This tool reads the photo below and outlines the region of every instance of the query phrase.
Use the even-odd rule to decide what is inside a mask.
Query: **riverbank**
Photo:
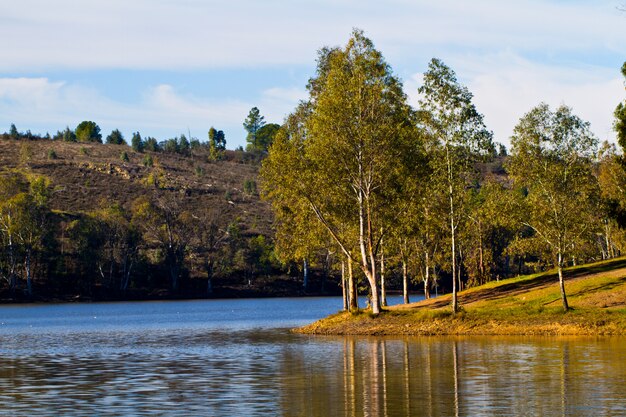
[[[458,293],[462,311],[453,316],[450,305],[452,296],[448,295],[416,303],[385,308],[379,316],[373,316],[365,311],[355,313],[341,312],[293,331],[300,333],[334,335],[588,335],[626,335],[626,257],[566,269],[566,290],[571,310],[563,313],[556,271],[552,271],[494,282]]]

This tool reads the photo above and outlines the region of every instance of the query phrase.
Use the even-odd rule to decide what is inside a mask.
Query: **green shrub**
[[[154,163],[153,159],[151,155],[148,154],[144,156],[143,161],[143,165],[146,167],[153,167]]]

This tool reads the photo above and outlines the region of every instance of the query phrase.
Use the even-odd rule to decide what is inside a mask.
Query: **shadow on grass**
[[[558,275],[556,271],[550,271],[539,275],[533,278],[522,278],[518,280],[491,288],[477,289],[469,293],[459,293],[459,304],[467,304],[479,301],[489,301],[514,296],[518,294],[538,289],[552,285],[558,282]],[[621,258],[615,260],[569,268],[564,270],[564,279],[567,281],[583,277],[588,275],[611,271],[622,268],[626,268],[626,258]],[[449,296],[439,301],[432,302],[425,306],[418,306],[417,309],[426,308],[441,308],[450,304]],[[609,288],[610,290],[610,286],[598,286],[595,290]],[[589,292],[594,290],[594,289],[587,289],[582,292]],[[617,281],[616,283],[610,285],[613,287],[618,285]],[[619,280],[625,281],[626,277]],[[570,295],[578,295],[579,293]]]

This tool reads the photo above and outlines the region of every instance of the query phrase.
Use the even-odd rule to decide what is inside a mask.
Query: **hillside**
[[[458,293],[463,311],[455,316],[451,312],[449,295],[407,305],[394,306],[387,309],[375,318],[366,313],[351,314],[346,312],[339,313],[295,331],[311,334],[405,335],[626,335],[626,258],[619,259],[570,268],[567,272],[566,288],[571,310],[565,314],[562,309],[557,277],[553,271],[494,282]]]
[[[260,200],[257,188],[258,158],[242,151],[226,151],[219,161],[208,159],[205,149],[197,149],[187,156],[163,152],[134,152],[129,146],[92,143],[76,143],[41,139],[35,140],[4,140],[0,142],[0,173],[18,172],[27,177],[32,174],[49,178],[51,191],[47,204],[50,214],[46,220],[54,239],[40,249],[33,263],[33,295],[25,298],[34,300],[67,299],[134,299],[174,297],[299,295],[303,292],[301,278],[297,275],[287,276],[275,261],[264,259],[265,266],[258,266],[258,258],[270,253],[273,236],[270,205]],[[100,212],[119,206],[127,228],[131,226],[147,237],[150,231],[143,222],[132,219],[135,202],[140,198],[154,202],[164,201],[178,211],[173,215],[189,220],[179,232],[184,248],[178,262],[180,285],[173,289],[170,283],[171,268],[166,247],[148,239],[136,246],[133,270],[125,277],[127,260],[117,247],[107,246],[107,238],[84,234],[92,218],[99,221]],[[24,261],[13,262],[14,275],[19,275],[17,283],[10,288],[8,252],[5,245],[0,267],[1,279],[0,298],[6,300],[22,299],[26,290]],[[218,241],[211,253],[206,253],[207,242],[190,242],[202,230],[214,225],[214,237]],[[207,291],[207,266],[209,261],[213,283]],[[110,249],[110,259],[95,259]],[[153,233],[161,233],[166,226],[153,227]],[[104,224],[95,226],[97,230],[107,230]],[[152,164],[145,163],[147,157],[152,158]]]
[[[211,207],[226,213],[227,217],[240,218],[247,233],[270,233],[271,213],[268,205],[260,201],[257,193],[248,194],[243,191],[245,180],[257,181],[258,165],[234,161],[236,152],[232,151],[229,160],[209,161],[203,154],[187,157],[176,154],[147,152],[139,153],[124,145],[106,145],[95,143],[73,143],[46,140],[26,141],[0,140],[0,166],[4,169],[22,168],[49,177],[55,189],[50,202],[52,210],[72,212],[90,211],[98,208],[103,200],[116,202],[128,207],[136,197],[151,191],[145,184],[148,176],[157,168],[161,168],[165,175],[163,192],[175,195],[184,202],[185,206],[193,210],[201,210]],[[146,155],[152,156],[155,161],[154,167],[144,167],[143,160]],[[121,152],[126,152],[129,159],[126,163],[120,159]],[[56,159],[49,158],[50,151],[54,151]],[[24,158],[23,153],[30,153]]]

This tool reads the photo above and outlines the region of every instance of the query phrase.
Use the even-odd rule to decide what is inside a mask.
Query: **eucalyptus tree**
[[[393,218],[394,200],[402,194],[394,191],[410,178],[411,168],[406,162],[419,152],[415,124],[401,84],[370,40],[360,30],[355,30],[344,48],[325,48],[320,51],[316,76],[308,84],[309,100],[300,105],[294,114],[300,114],[298,128],[288,141],[277,137],[263,166],[262,176],[265,182],[265,195],[272,201],[279,199],[289,206],[291,200],[280,196],[293,195],[293,201],[305,205],[347,258],[358,263],[368,281],[371,293],[371,307],[373,315],[380,312],[378,281],[378,254],[385,224]],[[283,166],[283,158],[290,162]]]
[[[445,65],[441,60],[434,58],[430,62],[419,90],[420,96],[421,123],[427,130],[431,139],[429,150],[432,155],[430,159],[432,171],[431,181],[435,184],[436,192],[443,192],[447,194],[448,208],[446,215],[449,224],[451,269],[453,286],[452,293],[452,308],[454,313],[458,312],[457,283],[457,233],[461,218],[460,204],[464,197],[468,182],[474,170],[473,162],[475,157],[493,153],[494,147],[491,133],[486,129],[482,116],[476,109],[472,102],[473,94],[457,81],[454,71]]]
[[[511,139],[512,149],[508,170],[516,185],[523,187],[526,191],[524,216],[521,220],[523,224],[534,231],[534,239],[543,243],[558,271],[559,283],[563,307],[566,312],[569,308],[564,284],[563,269],[567,258],[575,249],[575,245],[587,239],[596,226],[594,213],[597,209],[596,200],[598,192],[597,181],[592,172],[593,160],[598,141],[589,129],[589,124],[573,114],[569,107],[561,106],[553,112],[547,104],[542,103],[523,116],[514,130],[514,134]]]
[[[614,122],[614,128],[617,134],[617,138],[622,150],[626,150],[626,100],[624,100],[620,103],[619,103],[614,112],[615,121]],[[624,77],[626,83],[626,63],[625,61],[621,68],[621,71]]]

